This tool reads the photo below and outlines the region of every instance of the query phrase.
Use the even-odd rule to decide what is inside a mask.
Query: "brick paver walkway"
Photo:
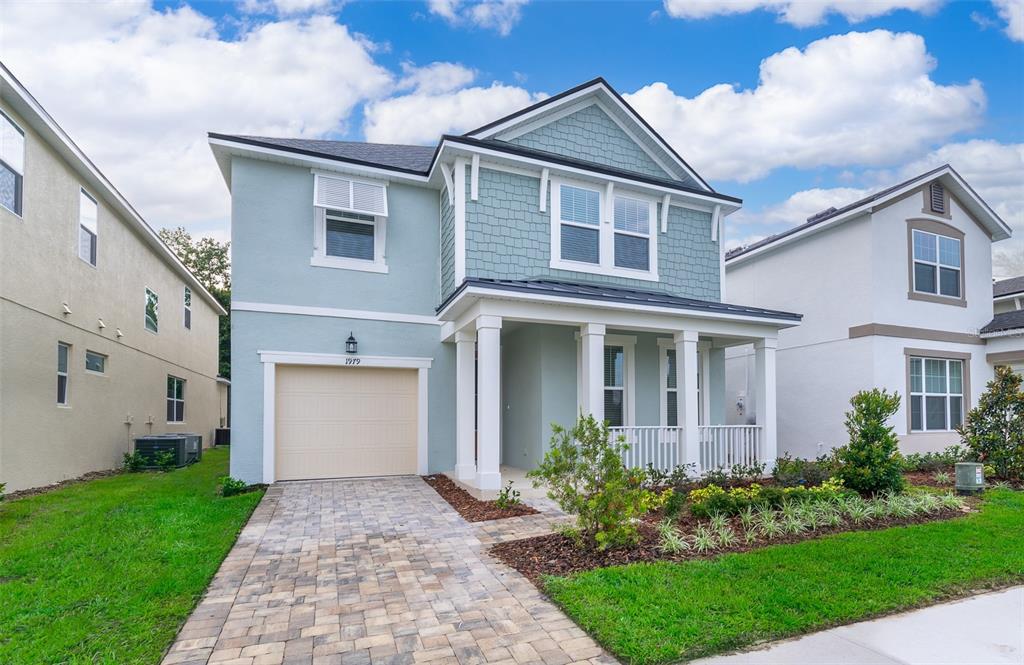
[[[270,488],[164,660],[165,665],[208,662],[223,665],[300,664],[515,663],[611,663],[615,662],[522,576],[485,554],[489,543],[546,532],[561,517],[542,501],[543,514],[469,525],[419,477],[276,484]]]

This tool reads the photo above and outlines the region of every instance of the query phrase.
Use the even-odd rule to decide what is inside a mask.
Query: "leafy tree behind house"
[[[230,242],[222,243],[207,237],[194,238],[182,226],[172,229],[164,228],[159,231],[160,238],[172,249],[182,262],[225,309],[230,313],[231,282],[230,263]],[[230,315],[219,317],[219,375],[230,378]]]
[[[1024,392],[1022,388],[1022,377],[1006,367],[997,367],[993,381],[989,382],[977,406],[968,413],[964,424],[959,430],[964,443],[978,460],[994,467],[998,477],[1009,479],[1024,479]]]

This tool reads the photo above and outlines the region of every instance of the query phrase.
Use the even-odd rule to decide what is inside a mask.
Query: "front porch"
[[[456,465],[450,476],[479,497],[492,496],[511,475],[523,491],[522,471],[537,465],[547,448],[553,422],[569,428],[581,412],[609,422],[614,434],[629,443],[623,462],[632,467],[653,466],[667,471],[688,464],[697,475],[711,469],[773,462],[776,457],[775,396],[775,349],[778,329],[794,323],[774,320],[764,311],[720,305],[721,311],[691,311],[610,303],[584,304],[566,300],[525,302],[521,297],[487,293],[441,313],[449,322],[442,331],[443,339],[456,347]],[[725,402],[725,348],[753,343],[756,355],[757,421],[746,425],[725,425],[727,410],[736,406]]]

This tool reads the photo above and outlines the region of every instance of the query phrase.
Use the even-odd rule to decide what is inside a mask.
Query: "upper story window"
[[[386,186],[379,183],[366,182],[319,174],[315,174],[314,201],[316,213],[314,223],[314,252],[311,265],[382,273],[387,272],[385,249],[386,238],[387,200]]]
[[[192,299],[192,293],[189,287],[185,286],[184,289],[183,301],[184,313],[183,324],[186,329],[191,329],[192,309],[191,311]]]
[[[656,236],[651,229],[651,221],[655,216],[654,201],[643,197],[612,194],[612,211],[607,210],[607,191],[575,184],[556,182],[552,188],[552,241],[551,268],[656,281],[657,277]]]
[[[928,191],[928,202],[930,211],[937,214],[943,215],[947,214],[946,205],[945,188],[940,182],[935,181],[930,184]]]
[[[145,293],[145,329],[155,333],[158,333],[158,295],[147,287]]]
[[[914,229],[912,233],[913,241],[913,288],[914,292],[957,298],[962,298],[962,243],[960,239]]]
[[[97,266],[98,227],[97,223],[98,217],[98,206],[96,200],[81,188],[80,193],[79,227],[78,242],[78,253],[80,258],[93,266]]]
[[[24,132],[9,118],[0,111],[0,205],[17,214],[22,215],[24,162],[25,147]]]

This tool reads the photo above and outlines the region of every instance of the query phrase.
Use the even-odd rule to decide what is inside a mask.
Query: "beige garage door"
[[[417,468],[417,370],[401,369],[300,366],[278,365],[276,379],[276,426],[275,477],[279,480],[414,474]]]

